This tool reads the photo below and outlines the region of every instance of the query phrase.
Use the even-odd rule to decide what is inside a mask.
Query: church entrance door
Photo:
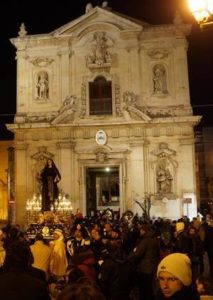
[[[101,166],[97,167],[87,167],[86,170],[86,214],[89,216],[97,215],[98,212],[102,212],[108,208],[112,209],[114,211],[119,211],[120,207],[120,195],[119,172],[119,166]]]

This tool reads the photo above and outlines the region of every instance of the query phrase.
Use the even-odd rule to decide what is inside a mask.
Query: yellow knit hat
[[[184,254],[180,253],[172,253],[167,256],[163,259],[162,260],[158,266],[157,272],[157,276],[158,278],[160,272],[167,272],[171,273],[174,277],[178,278],[183,284],[185,286],[189,286],[192,282],[191,262],[188,256]]]
[[[178,232],[184,230],[185,226],[186,225],[182,222],[177,222],[176,225],[176,232]]]

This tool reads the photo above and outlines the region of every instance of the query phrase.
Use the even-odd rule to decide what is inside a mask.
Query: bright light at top
[[[198,23],[204,22],[208,21],[207,20],[213,12],[213,0],[188,0],[189,6],[189,7],[191,11]]]
[[[109,172],[110,170],[109,166],[108,168],[107,166],[105,169],[106,172]]]

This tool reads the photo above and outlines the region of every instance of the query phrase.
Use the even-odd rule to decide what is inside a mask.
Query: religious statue
[[[50,211],[53,206],[54,209],[54,202],[58,197],[59,192],[57,184],[61,179],[61,175],[54,162],[52,159],[48,159],[46,164],[42,171],[41,170],[41,175],[40,175],[42,183],[42,211]]]
[[[172,192],[172,186],[173,178],[168,166],[168,163],[167,158],[164,152],[162,152],[159,158],[156,170],[157,189],[158,193],[160,193],[167,194]]]
[[[93,36],[93,40],[91,46],[92,53],[91,54],[87,56],[87,64],[92,65],[90,64],[94,64],[100,66],[104,66],[104,64],[111,64],[112,59],[111,55],[108,50],[109,46],[110,47],[109,43],[109,39],[107,37],[105,32],[95,32]]]
[[[160,65],[156,65],[153,70],[153,80],[154,90],[154,94],[166,94],[168,93],[167,88],[166,75],[166,71],[164,67],[165,66]]]
[[[38,76],[38,80],[36,85],[37,91],[37,99],[48,99],[49,97],[49,89],[48,74],[45,72],[41,72]]]

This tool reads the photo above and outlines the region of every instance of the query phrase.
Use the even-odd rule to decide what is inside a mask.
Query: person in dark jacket
[[[140,297],[140,300],[151,300],[154,298],[153,289],[153,283],[160,257],[159,243],[156,237],[148,224],[142,224],[140,227],[140,236],[141,238],[137,245],[133,251],[129,256],[129,260],[135,265],[137,276],[138,285]]]
[[[206,233],[204,243],[204,247],[207,253],[208,257],[209,264],[210,274],[211,279],[213,279],[213,241],[213,218],[211,218],[209,222],[209,224],[206,229]]]
[[[200,300],[199,295],[196,288],[192,283],[192,279],[191,262],[188,256],[184,254],[180,253],[172,253],[164,258],[158,265],[157,273],[157,277],[159,285],[159,288],[156,294],[156,300],[170,299],[173,300]]]
[[[99,283],[103,292],[107,296],[107,300],[120,300],[118,299],[126,300],[130,300],[130,294],[133,288],[134,284],[134,270],[132,264],[127,260],[126,256],[122,247],[121,241],[117,240],[112,240],[107,244],[108,253],[105,257],[103,262],[101,265],[99,275]]]
[[[185,231],[185,227],[186,227],[184,222],[177,222],[175,228],[176,229],[174,235],[174,243],[173,252],[175,252],[189,254],[190,246],[189,239],[186,229]]]
[[[6,256],[4,264],[0,273],[0,286],[1,294],[0,298],[6,300],[50,300],[48,292],[46,283],[40,279],[36,279],[37,274],[31,269],[31,264],[32,254],[29,247],[25,242],[20,241],[16,241],[7,248],[6,252]]]

